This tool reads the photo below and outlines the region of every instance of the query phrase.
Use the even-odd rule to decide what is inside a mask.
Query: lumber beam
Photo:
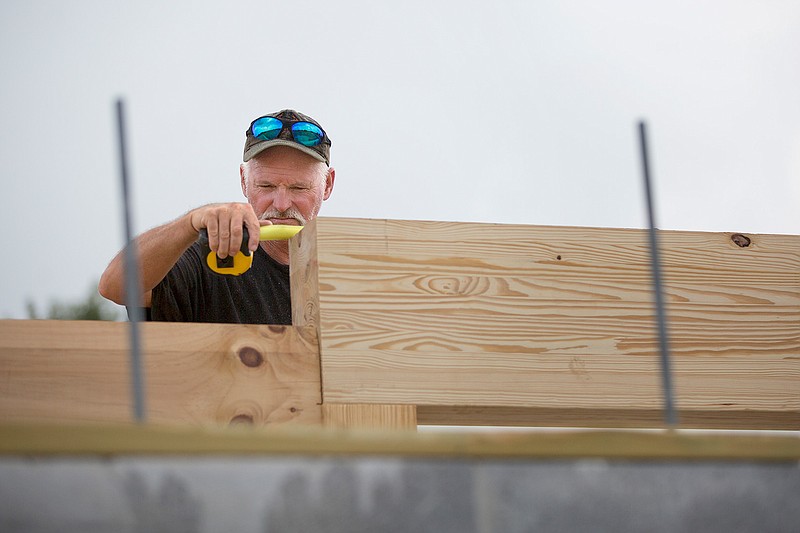
[[[743,432],[627,431],[621,430],[502,432],[427,432],[323,429],[311,426],[283,426],[269,430],[211,430],[207,428],[118,425],[78,425],[0,424],[0,456],[158,456],[218,456],[251,457],[281,455],[340,456],[362,456],[436,457],[448,459],[563,459],[596,458],[627,461],[636,460],[672,461],[676,460],[796,462],[800,459],[800,439],[790,434],[751,434]]]
[[[527,407],[440,405],[423,405],[416,408],[418,425],[447,426],[501,426],[508,427],[593,428],[626,429],[664,428],[664,409],[611,409],[589,408],[580,409]],[[710,410],[705,411],[685,409],[681,412],[680,429],[711,429],[782,430],[797,431],[800,426],[800,415],[793,411],[730,411]]]
[[[309,221],[305,228],[289,240],[291,301],[292,305],[292,325],[297,326],[312,326],[319,332],[319,312],[318,255],[316,235],[316,220]]]
[[[420,421],[454,418],[502,425],[512,419],[532,425],[619,426],[657,425],[662,404],[647,236],[644,230],[358,219],[318,218],[316,224],[323,400],[333,403],[417,405]],[[660,237],[677,406],[688,427],[800,429],[800,236],[661,231]]]
[[[261,426],[277,423],[321,424],[318,343],[315,329],[311,327],[156,323],[141,323],[147,416],[147,421],[156,424],[188,424],[206,426],[241,424]],[[82,422],[129,422],[132,418],[130,383],[128,324],[109,322],[0,320],[0,423],[32,420],[59,423]]]

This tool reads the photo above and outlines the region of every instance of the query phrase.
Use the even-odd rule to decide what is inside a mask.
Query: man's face
[[[334,171],[324,164],[297,150],[283,146],[277,146],[266,150],[241,167],[242,190],[259,218],[269,220],[275,224],[304,225],[318,215],[322,202],[330,196],[333,187]]]

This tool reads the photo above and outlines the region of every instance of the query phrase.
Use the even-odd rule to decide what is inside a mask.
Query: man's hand
[[[249,234],[248,249],[253,253],[259,245],[259,230],[261,225],[271,224],[269,221],[259,221],[251,205],[247,203],[228,203],[224,204],[210,204],[193,210],[188,213],[189,221],[196,234],[203,228],[207,229],[210,249],[223,259],[239,252],[242,242],[243,234],[242,227],[246,226]]]
[[[246,225],[249,233],[248,248],[254,252],[259,245],[260,226],[270,224],[269,220],[260,222],[249,203],[228,203],[226,204],[211,204],[197,208],[170,222],[147,231],[136,239],[141,277],[142,295],[145,308],[150,306],[153,288],[163,279],[185,251],[197,240],[200,229],[207,228],[209,236],[209,247],[222,258],[235,255],[240,249],[243,234],[242,227]],[[102,296],[121,305],[125,305],[124,296],[124,273],[122,253],[120,252],[109,264],[101,277],[98,289]]]

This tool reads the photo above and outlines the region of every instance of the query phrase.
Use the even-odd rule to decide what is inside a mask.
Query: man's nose
[[[276,209],[282,212],[288,210],[292,204],[290,196],[287,190],[283,188],[278,188],[276,192],[273,200],[273,204]]]

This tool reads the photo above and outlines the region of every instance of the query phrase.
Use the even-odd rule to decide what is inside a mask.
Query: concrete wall
[[[52,532],[215,532],[230,531],[260,533],[295,531],[357,532],[439,531],[443,532],[616,531],[784,531],[800,531],[800,463],[661,463],[586,461],[472,461],[287,457],[227,458],[223,457],[163,458],[0,458],[0,531]]]

